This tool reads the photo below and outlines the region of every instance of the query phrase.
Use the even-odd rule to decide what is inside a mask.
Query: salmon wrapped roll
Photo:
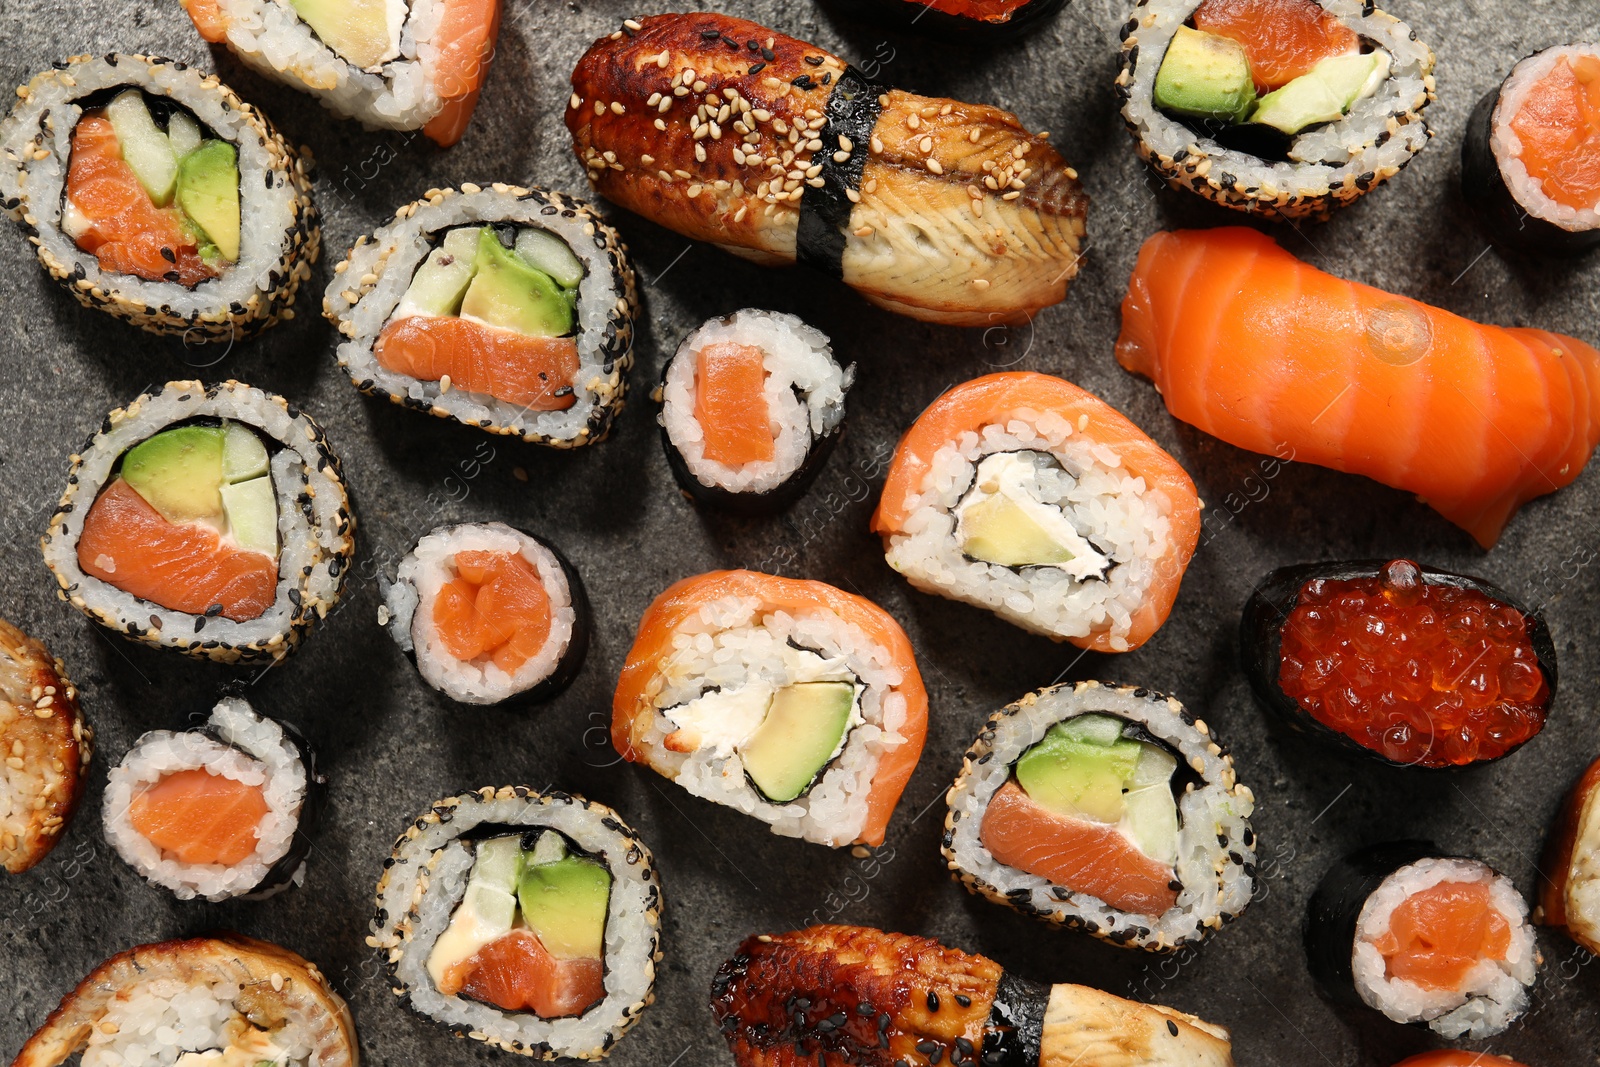
[[[0,867],[15,875],[37,865],[59,842],[76,809],[93,749],[93,731],[86,723],[79,704],[78,691],[66,675],[63,663],[50,655],[44,645],[4,620],[0,620],[0,749],[8,760],[0,774]]]
[[[1587,768],[1566,798],[1547,846],[1538,918],[1541,923],[1561,930],[1591,952],[1600,953],[1600,758]]]
[[[1078,269],[1088,202],[1074,171],[1047,142],[1001,110],[885,89],[826,51],[747,21],[711,13],[661,15],[633,21],[589,49],[574,71],[566,124],[597,193],[674,231],[768,265],[802,261],[840,278],[876,305],[926,321],[973,327],[1020,320],[1060,301]]]
[[[1394,1067],[1524,1067],[1526,1066],[1505,1056],[1483,1052],[1471,1052],[1456,1050],[1437,1050],[1410,1057],[1394,1065]]]
[[[881,845],[892,813],[921,753],[927,730],[927,696],[909,640],[894,619],[874,603],[823,583],[742,571],[719,571],[684,579],[668,588],[646,610],[618,681],[613,703],[612,740],[623,758],[645,764],[695,795],[735,808],[767,823],[773,832],[837,847],[854,843]]]
[[[1600,439],[1600,352],[1583,341],[1539,329],[1484,326],[1414,300],[1326,274],[1298,260],[1255,229],[1160,232],[1144,242],[1124,300],[1116,357],[1127,370],[1152,378],[1173,416],[1238,447],[1267,454],[1289,447],[1295,458],[1367,477],[1417,496],[1489,549],[1521,504],[1575,481]]]
[[[118,1067],[130,1063],[268,1063],[285,1067],[359,1067],[360,1057],[356,1033],[348,1008],[316,966],[286,948],[231,933],[143,945],[118,954],[97,967],[63,1001],[18,1053],[12,1067],[60,1067],[71,1062],[86,1067]]]

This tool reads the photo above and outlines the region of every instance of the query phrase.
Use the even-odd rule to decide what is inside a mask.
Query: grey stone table
[[[1024,328],[983,332],[921,325],[874,310],[844,288],[802,272],[764,272],[613,210],[641,271],[644,305],[631,402],[608,443],[568,455],[488,436],[358,396],[333,361],[334,332],[315,311],[328,272],[353,239],[430,186],[499,180],[585,191],[561,121],[569,69],[588,42],[637,12],[618,0],[513,0],[486,95],[462,144],[440,153],[415,136],[363,131],[205,48],[174,0],[116,0],[96,5],[0,2],[0,82],[15,84],[71,53],[147,50],[210,66],[318,156],[327,251],[298,319],[231,350],[186,350],[80,308],[44,278],[18,233],[0,229],[0,613],[46,639],[80,684],[101,748],[78,820],[52,858],[27,875],[0,878],[0,1056],[10,1056],[66,990],[103,957],[137,943],[225,926],[284,943],[322,965],[353,1005],[368,1063],[398,1067],[512,1060],[452,1036],[401,1006],[363,942],[379,867],[406,818],[443,794],[490,784],[556,785],[614,805],[653,845],[666,884],[665,951],[656,1004],[611,1057],[618,1067],[728,1064],[704,1004],[713,970],[743,936],[825,918],[930,934],[1041,979],[1085,982],[1195,1012],[1233,1029],[1239,1063],[1382,1067],[1430,1045],[1430,1034],[1332,1008],[1306,974],[1298,929],[1308,895],[1330,861],[1353,847],[1388,836],[1419,835],[1493,863],[1533,894],[1543,834],[1564,788],[1600,748],[1597,702],[1600,470],[1525,508],[1490,553],[1406,495],[1323,469],[1291,464],[1263,482],[1258,460],[1171,420],[1153,389],[1114,363],[1119,301],[1141,239],[1159,228],[1235,221],[1195,198],[1153,188],[1116,116],[1110,86],[1125,0],[1079,0],[1046,30],[1011,49],[967,52],[839,20],[807,0],[726,0],[721,6],[859,59],[879,57],[885,78],[923,92],[1000,103],[1053,134],[1092,195],[1088,263],[1064,302]],[[344,460],[360,521],[360,557],[340,608],[287,663],[244,680],[260,709],[299,723],[324,755],[332,793],[303,888],[262,903],[182,904],[142,883],[105,845],[98,829],[104,772],[139,733],[202,713],[236,673],[110,639],[57,600],[36,546],[73,449],[110,409],[162,380],[234,377],[283,393],[323,422]],[[887,607],[909,630],[932,692],[929,744],[882,849],[868,860],[781,838],[616,759],[605,738],[611,687],[644,605],[673,579],[709,568],[764,564],[859,591]],[[866,523],[888,449],[920,409],[949,384],[1005,366],[1046,370],[1078,382],[1132,417],[1191,471],[1207,504],[1205,534],[1170,622],[1142,651],[1119,657],[1088,655],[1029,636],[984,613],[912,592],[885,564]],[[987,712],[1053,679],[1095,677],[1172,691],[1222,733],[1257,798],[1263,884],[1250,912],[1196,953],[1158,961],[1044,927],[965,894],[943,871],[937,849],[944,789]],[[1503,764],[1446,777],[1417,777],[1331,754],[1268,726],[1238,669],[1234,622],[1250,587],[1271,567],[1306,559],[1394,555],[1477,573],[1544,605],[1562,657],[1562,690],[1544,735]],[[1600,262],[1544,264],[1491,251],[1462,208],[1457,175],[1462,126],[1474,102],[1524,53],[1600,32],[1595,0],[1393,2],[1439,55],[1436,139],[1401,177],[1329,223],[1276,234],[1294,252],[1325,268],[1488,321],[1537,325],[1600,341]],[[810,493],[785,516],[757,522],[695,512],[676,491],[658,444],[647,388],[680,338],[703,318],[753,304],[799,313],[861,366],[845,440]],[[443,707],[375,624],[379,575],[437,522],[504,518],[554,539],[581,569],[595,606],[596,637],[579,682],[551,706],[530,714]],[[1545,963],[1531,1016],[1491,1047],[1540,1067],[1595,1063],[1600,1046],[1600,969],[1564,938],[1541,931]]]

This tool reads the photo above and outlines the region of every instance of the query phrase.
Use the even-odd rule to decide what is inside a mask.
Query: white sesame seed
[[[663,132],[666,130],[666,124],[661,118],[655,119],[653,124],[656,129]]]
[[[672,180],[672,176],[667,171],[663,170],[658,172],[659,179],[664,183],[670,183]]]
[[[871,153],[879,154],[884,151],[884,145],[880,138],[874,135],[871,139],[870,144]]]
[[[733,222],[736,223],[742,222],[748,211],[748,205],[741,205],[733,218]]]
[[[861,196],[855,189],[847,188],[846,191],[846,197],[853,203],[861,203]]]
[[[675,169],[673,173],[677,177],[684,180],[689,180],[692,176],[688,171],[680,169]]]
[[[808,178],[816,178],[822,171],[822,164],[815,164],[815,165],[808,167],[805,172],[805,176]]]
[[[1003,194],[1002,195],[1001,199],[1009,201],[1017,199],[1021,195],[1021,191],[1014,190]]]
[[[663,50],[656,58],[656,63],[658,68],[665,69],[669,63],[669,54],[667,50]]]
[[[647,106],[654,107],[660,102],[662,95],[660,92],[653,92],[647,101]]]
[[[706,152],[703,144],[696,144],[695,149],[695,155],[698,162],[704,163],[707,158]]]
[[[763,80],[763,85],[771,89],[780,89],[784,87],[780,79],[769,76]]]
[[[998,190],[999,184],[993,176],[986,176],[984,179],[984,183],[987,188],[991,190]]]
[[[698,79],[693,82],[693,91],[698,94],[707,92],[707,83],[703,80]]]
[[[927,162],[927,169],[936,175],[943,174],[943,169],[941,165],[936,159],[930,158]]]
[[[977,128],[973,128],[969,134],[969,141],[976,144],[980,139],[981,135],[981,131]]]
[[[978,278],[972,281],[972,286],[980,291],[987,290],[991,284],[988,279]]]
[[[696,79],[696,71],[691,67],[685,67],[682,72],[682,79],[685,84],[692,82]]]
[[[657,106],[657,111],[664,113],[670,109],[673,101],[673,97],[663,97],[659,102]]]
[[[933,148],[933,139],[929,136],[924,136],[918,144],[920,151],[926,154],[931,152]]]
[[[873,227],[869,225],[864,225],[853,231],[854,235],[865,238],[873,235],[874,231]]]
[[[864,186],[865,192],[870,195],[875,193],[877,191],[878,183],[877,179],[870,179]]]
[[[906,124],[910,129],[915,130],[921,126],[920,118],[914,113],[909,115],[906,121]]]
[[[644,166],[650,166],[654,164],[655,160],[653,156],[649,154],[642,154],[640,157],[640,163]]]
[[[569,104],[570,108],[575,109],[579,108],[582,102],[581,99],[577,93],[573,93],[570,98]]]
[[[851,153],[841,150],[833,153],[832,158],[835,163],[846,163],[851,157]]]
[[[1073,167],[1066,167],[1065,172],[1066,176],[1071,180],[1076,180],[1079,178],[1079,174]]]
[[[703,186],[699,184],[692,184],[687,191],[687,195],[689,199],[694,199],[698,197],[702,191]]]
[[[806,151],[813,152],[820,151],[823,146],[821,139],[811,139],[805,143],[804,147]]]
[[[602,101],[596,100],[594,103],[594,111],[597,116],[603,115],[605,112],[605,105]]]
[[[628,29],[636,32],[642,30],[642,25],[632,18],[624,20],[623,25]]]
[[[681,84],[673,88],[673,95],[680,98],[689,95],[689,89]]]
[[[772,113],[765,109],[755,109],[752,113],[757,121],[764,123],[772,120]]]

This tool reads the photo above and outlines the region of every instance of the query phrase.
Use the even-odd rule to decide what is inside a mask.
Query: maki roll
[[[129,1064],[269,1064],[284,1067],[357,1067],[360,1057],[355,1028],[346,1004],[317,967],[286,948],[231,933],[138,946],[106,960],[69,993],[18,1053],[12,1067],[122,1067]]]
[[[797,499],[816,477],[842,432],[845,395],[854,379],[855,365],[840,369],[824,334],[791,315],[748,309],[709,321],[687,337],[664,369],[660,420],[664,449],[677,482],[690,499],[744,513],[779,510]]]
[[[310,198],[310,154],[285,142],[266,119],[213,76],[158,57],[113,54],[74,57],[19,88],[17,104],[0,126],[0,206],[25,228],[43,267],[84,306],[103,309],[154,334],[180,335],[188,342],[244,338],[293,315],[291,306],[299,286],[309,278],[320,248],[319,218]]]
[[[1135,425],[1095,396],[1062,379],[1033,372],[1008,372],[978,378],[948,390],[924,411],[899,442],[871,527],[882,536],[887,561],[921,590],[982,607],[1027,630],[1104,653],[1139,648],[1165,622],[1198,541],[1201,505],[1191,479],[1178,464]]]
[[[1280,219],[1323,218],[1396,175],[1432,136],[1421,113],[1435,98],[1434,55],[1409,26],[1360,0],[1140,0],[1122,31],[1122,68],[1114,84],[1125,121],[1143,157],[1173,188],[1188,189],[1226,207]]]
[[[609,807],[562,793],[507,787],[485,789],[439,800],[413,821],[397,842],[380,881],[369,945],[386,951],[396,995],[408,998],[412,1009],[474,1039],[533,1058],[602,1059],[652,1001],[655,968],[659,958],[661,891],[652,855],[638,836]]]
[[[289,0],[180,0],[200,34],[207,42],[225,44],[240,60],[263,75],[317,96],[336,115],[359,120],[370,127],[406,130],[418,129],[443,148],[455,144],[466,131],[493,56],[501,12],[501,0]]]
[[[1582,43],[1546,49],[1519,62],[1503,83],[1480,100],[1469,121],[1462,149],[1462,190],[1494,240],[1535,253],[1576,254],[1600,245],[1600,45]]]
[[[590,611],[584,588],[576,571],[550,543],[499,522],[442,526],[423,536],[398,566],[396,580],[386,588],[378,620],[413,660],[426,683],[456,702],[479,705],[537,702],[554,698],[572,682],[581,667],[589,643]]]
[[[935,38],[961,44],[1007,42],[1039,29],[1064,7],[1070,0],[830,0],[830,5],[847,15],[868,19],[891,28],[913,31]]]
[[[989,958],[952,949],[927,938],[861,927],[826,925],[786,933],[748,937],[718,971],[711,987],[711,1011],[738,1064],[761,1067],[806,1063],[824,1067],[871,1067],[949,1063],[960,1067],[1233,1067],[1229,1031],[1173,1009],[1130,1001],[1090,987],[1069,984],[1045,985],[1011,973]]]
[[[92,754],[93,732],[84,720],[75,685],[66,677],[64,665],[49,654],[44,645],[4,620],[0,620],[0,751],[6,759],[0,774],[0,868],[16,875],[36,865],[57,845],[76,809]]]
[[[1252,593],[1241,618],[1240,641],[1245,669],[1260,700],[1292,728],[1395,766],[1437,768],[1460,767],[1502,758],[1538,734],[1545,724],[1557,681],[1555,647],[1541,616],[1480,579],[1395,560],[1308,564],[1276,570]]]
[[[618,681],[613,704],[612,742],[624,759],[644,763],[696,796],[734,808],[767,823],[774,833],[833,846],[882,844],[889,818],[921,754],[927,731],[927,697],[910,642],[894,619],[874,603],[820,582],[788,579],[749,571],[720,571],[687,578],[666,589],[646,610]]]
[[[993,715],[967,754],[950,792],[942,849],[948,866],[970,891],[1045,920],[1083,930],[1122,946],[1164,951],[1193,942],[1241,914],[1253,897],[1256,841],[1249,822],[1254,800],[1249,789],[1235,780],[1232,762],[1204,722],[1195,720],[1178,701],[1144,689],[1081,682],[1034,692]]]
[[[874,305],[924,321],[979,328],[1020,321],[1061,300],[1080,265],[1088,203],[1075,171],[1048,142],[999,108],[920,96],[881,86],[823,49],[745,20],[709,11],[633,19],[591,47],[574,70],[566,124],[593,188],[602,196],[667,228],[766,266],[803,262],[844,281]]]
[[[1486,1053],[1476,1053],[1454,1050],[1439,1050],[1423,1053],[1407,1058],[1393,1067],[1525,1067],[1520,1063],[1512,1060],[1508,1057]]]
[[[96,621],[130,638],[221,662],[283,658],[337,602],[354,549],[354,523],[339,464],[318,424],[283,398],[231,380],[216,386],[175,381],[111,413],[73,458],[67,488],[42,540],[44,558],[60,585],[59,595]]]
[[[337,268],[323,300],[324,313],[346,339],[337,348],[339,363],[361,391],[444,418],[563,449],[593,443],[606,437],[624,397],[638,307],[635,276],[619,236],[583,202],[559,193],[495,184],[488,188],[464,183],[460,189],[431,190],[424,198],[400,208],[393,221],[358,242]]]
[[[317,775],[310,747],[290,725],[259,715],[246,700],[231,696],[218,702],[203,727],[179,732],[161,730],[144,733],[111,771],[103,806],[103,833],[116,852],[147,881],[171,891],[180,900],[200,898],[213,902],[236,898],[263,899],[303,882],[310,839],[327,780]]]
[[[1424,1025],[1446,1038],[1481,1040],[1501,1033],[1525,1011],[1540,959],[1526,903],[1510,881],[1480,860],[1439,856],[1429,843],[1409,841],[1377,845],[1344,859],[1328,872],[1311,898],[1304,933],[1311,973],[1335,1001],[1375,1009],[1397,1023]]]
[[[1592,953],[1600,954],[1600,758],[1591,763],[1567,797],[1549,841],[1542,870],[1540,908],[1537,914],[1539,923],[1561,930]]]

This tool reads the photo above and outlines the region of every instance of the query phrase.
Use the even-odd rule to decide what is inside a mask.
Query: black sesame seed
[[[872,1004],[866,1001],[862,1001],[856,1008],[857,1013],[864,1017],[873,1015],[875,1010]]]
[[[935,1013],[939,1011],[940,1007],[940,999],[935,991],[930,990],[926,996],[926,1002],[928,1010]]]
[[[930,1057],[935,1053],[940,1051],[940,1046],[932,1040],[924,1040],[919,1042],[915,1045],[916,1051],[922,1055]]]
[[[792,80],[794,86],[803,90],[809,90],[815,87],[809,75],[802,75]]]
[[[955,1042],[956,1048],[963,1053],[970,1056],[974,1051],[974,1045],[967,1037],[956,1037]]]
[[[201,632],[206,622],[206,617],[202,615],[195,618],[194,630],[195,634]]]
[[[1167,1022],[1167,1027],[1171,1035],[1175,1037],[1179,1035],[1179,1030],[1177,1025],[1174,1021],[1169,1019]]]
[[[159,631],[162,627],[162,621],[159,616],[152,614],[149,618],[150,628],[155,631]]]
[[[759,51],[760,45],[758,41],[754,40],[750,40],[746,44],[747,49],[753,52]]]
[[[225,606],[220,602],[214,602],[207,607],[204,613],[206,617],[215,617],[221,614]]]
[[[964,994],[957,993],[953,996],[959,1006],[963,1007],[963,1008],[971,1006],[971,998]]]
[[[803,61],[812,66],[821,66],[824,62],[823,56],[805,56]]]
[[[740,46],[736,40],[724,33],[719,35],[723,42],[734,50],[738,50]]]
[[[775,60],[775,54],[773,50],[769,48],[762,48],[760,53],[763,59],[768,62],[771,62]]]
[[[170,263],[176,263],[176,256],[173,250],[169,247],[163,246],[160,250],[161,256]]]
[[[175,270],[166,272],[163,275],[164,280],[175,283],[181,281],[181,273]]]
[[[822,83],[825,85],[831,84],[832,78],[832,72],[828,72],[823,75]]]
[[[754,76],[766,68],[766,62],[762,62],[753,65],[748,70],[747,74],[750,76]]]

